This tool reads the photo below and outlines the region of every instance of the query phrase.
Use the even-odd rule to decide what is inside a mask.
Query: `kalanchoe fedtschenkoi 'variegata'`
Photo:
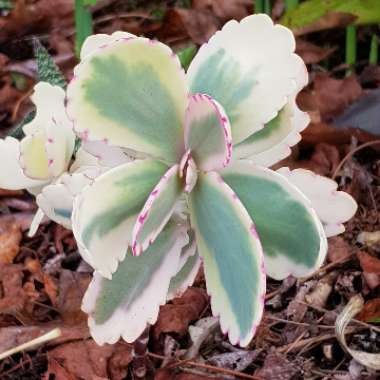
[[[86,40],[67,95],[68,114],[73,121],[76,133],[85,141],[104,141],[126,149],[140,159],[114,168],[100,176],[75,199],[72,223],[82,257],[95,268],[94,278],[84,298],[83,309],[88,313],[91,332],[97,343],[114,343],[121,337],[130,342],[137,338],[147,325],[155,322],[161,304],[184,291],[192,283],[202,259],[213,314],[219,316],[222,329],[234,344],[247,345],[253,336],[263,313],[266,273],[278,280],[290,275],[301,276],[309,274],[322,264],[327,250],[326,230],[330,234],[342,232],[342,223],[353,215],[357,206],[350,196],[336,190],[335,183],[307,171],[271,170],[267,168],[289,154],[291,146],[297,143],[309,119],[296,105],[296,95],[307,82],[307,73],[304,63],[294,52],[295,42],[291,32],[264,15],[253,15],[239,22],[230,21],[201,48],[185,74],[176,55],[163,43],[119,32],[112,35],[95,35]],[[330,201],[337,207],[335,214],[324,209]]]
[[[82,148],[76,153],[76,160],[72,163],[75,141],[75,135],[72,129],[72,122],[68,119],[64,103],[65,93],[63,89],[45,82],[39,82],[34,88],[34,92],[31,98],[36,107],[36,114],[33,120],[23,126],[24,138],[20,141],[10,136],[0,140],[0,188],[15,190],[26,189],[35,196],[39,208],[29,231],[30,236],[34,234],[44,215],[70,229],[73,199],[80,191],[98,175],[105,171],[107,167],[101,158],[93,156]],[[115,149],[120,152],[120,148],[112,148],[103,143],[103,155],[109,156],[111,151],[113,156]],[[118,160],[111,167],[126,161]],[[87,144],[89,149],[92,145],[100,143]]]

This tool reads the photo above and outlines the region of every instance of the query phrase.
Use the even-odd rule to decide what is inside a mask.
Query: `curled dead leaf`
[[[333,272],[323,277],[318,283],[317,283],[315,287],[310,293],[305,295],[305,299],[307,303],[318,307],[325,308],[327,300],[332,291],[333,287],[333,283],[337,276],[336,272]]]
[[[160,336],[161,333],[176,333],[182,336],[186,333],[188,327],[191,322],[197,319],[208,303],[208,297],[206,294],[205,290],[198,288],[189,288],[181,297],[173,300],[171,304],[163,305],[160,309],[160,313],[157,321],[153,328],[153,333],[156,339]]]
[[[345,330],[351,319],[361,311],[363,307],[364,303],[363,299],[360,294],[352,297],[348,303],[339,315],[336,320],[335,325],[335,332],[338,340],[344,350],[350,355],[358,362],[363,365],[369,368],[376,370],[380,370],[380,354],[369,353],[362,351],[351,349],[347,344],[345,336]]]

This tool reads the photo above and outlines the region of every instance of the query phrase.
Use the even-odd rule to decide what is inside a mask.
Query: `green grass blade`
[[[257,13],[264,13],[265,11],[265,7],[264,0],[255,0],[254,3],[254,12]]]
[[[75,0],[75,27],[76,31],[75,44],[75,52],[77,57],[79,57],[81,48],[83,43],[85,39],[93,33],[92,16],[91,12],[87,8],[86,4],[88,4],[88,0]]]
[[[348,68],[346,72],[346,76],[348,76],[352,74],[354,70],[353,67],[356,63],[356,26],[352,25],[350,25],[346,27],[346,64],[350,66],[350,68]]]
[[[265,0],[264,3],[264,13],[265,13],[269,16],[271,16],[271,1],[269,0]]]
[[[379,39],[377,35],[375,34],[373,34],[371,40],[370,50],[369,59],[369,64],[373,65],[377,65],[378,63],[378,57],[379,51],[378,53],[379,47]]]

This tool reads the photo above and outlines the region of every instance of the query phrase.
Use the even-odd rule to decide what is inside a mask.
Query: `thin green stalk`
[[[356,26],[352,25],[350,25],[346,27],[346,64],[350,66],[350,68],[348,68],[346,72],[346,76],[352,75],[353,70],[352,66],[353,67],[356,63]]]
[[[93,33],[93,24],[92,15],[88,8],[85,4],[87,0],[75,0],[75,28],[76,32],[75,43],[75,52],[77,57],[79,57],[81,47],[85,39]]]
[[[370,52],[369,57],[369,64],[373,65],[377,65],[379,58],[378,60],[379,51],[378,53],[379,47],[379,39],[377,35],[375,34],[373,34],[371,40]]]
[[[264,13],[265,11],[265,9],[264,0],[255,0],[254,3],[254,12],[257,13]]]
[[[296,8],[299,4],[299,0],[285,0],[285,9],[287,12],[291,11]]]
[[[264,3],[264,11],[267,15],[271,16],[271,1],[269,0],[265,0]]]

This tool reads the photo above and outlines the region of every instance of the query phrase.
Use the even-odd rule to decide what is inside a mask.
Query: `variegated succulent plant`
[[[39,208],[30,227],[29,235],[34,235],[44,215],[68,228],[71,228],[71,215],[74,196],[97,176],[111,167],[130,160],[123,154],[119,148],[112,148],[106,145],[102,149],[103,158],[94,156],[87,152],[91,151],[93,144],[84,144],[76,153],[76,158],[73,162],[73,156],[75,144],[75,135],[72,128],[72,124],[67,116],[64,103],[65,97],[65,91],[61,88],[45,82],[40,82],[35,86],[32,100],[36,107],[36,114],[32,121],[23,126],[24,138],[20,141],[10,136],[0,141],[0,160],[1,164],[0,179],[0,188],[13,190],[26,189],[35,196]]]
[[[82,144],[92,157],[110,157],[105,171],[92,176],[85,187],[76,188],[71,222],[81,255],[96,270],[83,302],[83,310],[88,313],[91,333],[98,343],[114,343],[121,337],[129,342],[136,340],[148,325],[156,321],[160,305],[180,294],[192,283],[202,262],[213,314],[220,316],[220,325],[233,344],[248,345],[263,314],[266,274],[275,279],[308,275],[321,265],[327,252],[327,237],[344,231],[343,223],[355,213],[356,203],[348,194],[338,191],[335,182],[305,170],[284,168],[274,171],[267,168],[288,155],[310,120],[296,105],[296,95],[307,83],[307,72],[303,61],[294,53],[295,41],[291,32],[264,15],[253,15],[238,22],[230,21],[199,50],[186,73],[169,47],[159,42],[121,32],[110,35],[93,35],[86,40],[81,51],[81,60],[67,89],[67,113]],[[20,143],[22,168],[17,166],[18,172],[37,178],[40,182],[17,183],[13,188],[46,186],[42,194],[51,186],[53,217],[59,208],[53,202],[60,197],[61,181],[51,180],[67,170],[73,147],[73,136],[58,172],[50,175],[58,163],[51,163],[49,133],[29,135],[26,128],[27,137]],[[70,169],[82,173],[88,165],[77,159]],[[73,196],[66,206],[66,217],[71,214]],[[53,131],[61,136],[65,130]],[[134,159],[126,160],[125,152]]]

